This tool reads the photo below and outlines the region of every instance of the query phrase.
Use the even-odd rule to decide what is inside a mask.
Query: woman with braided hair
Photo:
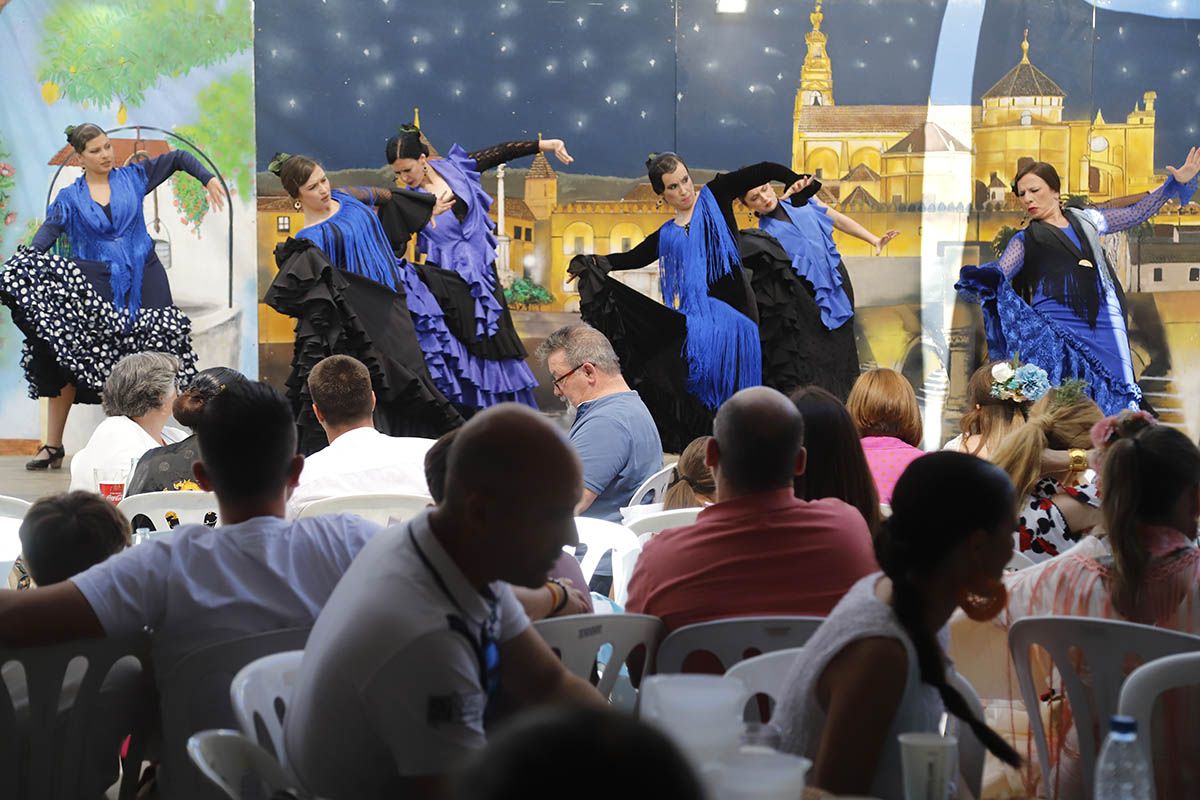
[[[813,759],[808,783],[834,794],[858,794],[898,800],[905,797],[898,734],[912,731],[937,732],[943,710],[960,720],[998,759],[1015,766],[1021,761],[1015,750],[973,713],[962,696],[947,681],[947,663],[938,635],[957,607],[975,619],[988,619],[1003,610],[1006,598],[1000,578],[1011,553],[1014,489],[1004,472],[977,457],[941,451],[913,461],[898,480],[892,500],[892,516],[882,524],[874,548],[883,573],[871,574],[854,585],[805,646],[805,653],[787,678],[787,691],[776,712],[782,731],[782,749]]]

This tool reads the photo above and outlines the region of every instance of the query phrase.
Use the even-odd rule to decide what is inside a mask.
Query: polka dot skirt
[[[30,386],[29,397],[56,396],[65,379],[46,376],[63,375],[85,394],[98,394],[114,365],[126,355],[148,351],[168,352],[181,360],[180,383],[185,386],[196,373],[196,356],[190,341],[191,321],[176,307],[142,308],[131,326],[129,312],[104,299],[74,262],[54,254],[42,254],[21,246],[0,275],[0,301],[10,308],[14,322],[25,336],[21,363]]]

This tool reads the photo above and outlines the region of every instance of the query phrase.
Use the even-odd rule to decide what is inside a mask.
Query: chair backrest
[[[290,790],[296,793],[296,783],[285,772],[274,758],[249,738],[234,730],[217,729],[202,731],[189,737],[186,747],[191,762],[201,774],[222,791],[229,800],[240,800],[252,798],[266,798],[279,791]]]
[[[952,716],[948,715],[958,741],[958,750],[959,772],[967,784],[971,797],[980,797],[987,751],[984,745],[975,735],[969,726]],[[984,710],[979,697],[973,686],[960,674],[954,670],[946,670],[947,683],[961,694],[974,715],[979,719],[984,719]]]
[[[715,655],[724,670],[753,655],[803,646],[825,619],[821,617],[797,616],[767,616],[763,617],[741,617],[718,620],[681,627],[668,635],[659,647],[656,659],[657,673],[682,673],[685,660],[694,652],[705,651]]]
[[[640,537],[638,541],[642,541],[642,535],[656,533],[669,528],[685,526],[694,523],[702,507],[694,507],[659,512],[647,515],[634,520],[625,526]]]
[[[592,681],[597,662],[597,655],[605,644],[611,645],[611,653],[598,671],[597,689],[605,698],[609,698],[622,668],[633,651],[640,646],[644,647],[645,657],[643,675],[653,668],[655,648],[663,625],[658,617],[638,614],[584,614],[536,621],[534,627],[571,673],[586,680]]]
[[[1032,676],[1030,648],[1036,644],[1048,653],[1061,679],[1071,711],[1078,740],[1084,796],[1092,797],[1095,762],[1100,742],[1096,738],[1097,723],[1103,724],[1115,711],[1129,655],[1144,663],[1170,655],[1200,650],[1200,637],[1123,621],[1065,616],[1021,618],[1009,630],[1009,645],[1026,709],[1041,708],[1039,696],[1045,687],[1035,687]],[[1043,776],[1051,773],[1046,733],[1041,715],[1032,712],[1028,717],[1034,734]],[[1073,649],[1081,655],[1088,679],[1087,683],[1077,670]]]
[[[613,595],[617,603],[623,606],[627,599],[629,578],[641,550],[636,535],[622,525],[609,521],[586,517],[575,517],[579,542],[588,547],[581,561],[580,566],[585,580],[590,581],[601,558],[607,552],[612,551]]]
[[[268,655],[249,663],[236,674],[230,686],[230,696],[235,716],[242,733],[273,755],[284,769],[289,770],[283,738],[283,720],[299,671],[303,655],[302,649]]]
[[[0,517],[9,517],[19,519],[23,518],[27,510],[31,507],[32,503],[22,499],[10,496],[0,495]]]
[[[1009,570],[1015,571],[1032,566],[1036,563],[1031,558],[1018,550],[1014,550],[1011,555],[1010,559],[1005,568]]]
[[[102,795],[116,777],[116,758],[124,736],[131,735],[118,796],[123,800],[135,796],[147,732],[152,728],[153,688],[149,676],[149,638],[142,635],[130,638],[81,640],[45,647],[0,650],[0,778],[4,786],[3,797],[21,800],[57,800]]]
[[[216,496],[213,492],[193,491],[162,491],[134,495],[124,498],[117,507],[131,523],[138,514],[145,515],[151,522],[157,532],[169,531],[170,527],[166,517],[167,512],[174,512],[178,517],[181,524],[201,524],[208,513],[218,514],[218,506]]]
[[[248,664],[267,655],[303,649],[311,628],[292,628],[241,637],[200,648],[182,659],[160,680],[160,699],[162,722],[162,748],[159,778],[165,794],[175,800],[185,798],[212,798],[218,795],[203,781],[187,757],[186,747],[188,738],[198,731],[216,728],[233,728],[238,724],[230,698],[230,688],[235,675]]]
[[[675,465],[671,464],[654,473],[642,483],[632,496],[628,505],[639,505],[645,502],[662,502],[666,490],[670,484]]]
[[[792,647],[755,656],[737,662],[726,671],[726,677],[735,678],[741,681],[753,695],[765,695],[772,704],[777,704],[786,690],[786,680],[792,668],[803,654],[805,647]],[[762,716],[758,716],[760,708],[751,709],[753,722],[768,717],[766,709],[762,709]]]
[[[381,525],[387,525],[408,520],[416,516],[434,501],[428,495],[412,494],[402,494],[374,493],[337,496],[314,501],[305,505],[299,513],[297,518],[305,518],[337,513],[351,513]]]
[[[0,586],[5,586],[12,564],[21,553],[21,545],[18,532],[21,520],[32,504],[24,500],[8,496],[0,495]]]
[[[1132,717],[1137,721],[1138,740],[1147,758],[1147,763],[1153,764],[1152,724],[1154,707],[1160,695],[1172,689],[1200,685],[1200,651],[1163,657],[1144,664],[1130,673],[1121,687],[1117,713]]]

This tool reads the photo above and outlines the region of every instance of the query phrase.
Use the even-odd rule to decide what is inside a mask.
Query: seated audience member
[[[511,586],[514,594],[531,620],[585,613],[591,613],[594,609],[579,562],[574,556],[562,551],[548,573],[546,583],[543,587],[535,589],[518,586]],[[457,435],[458,428],[441,436],[427,451],[424,461],[425,475],[431,497],[436,505],[444,498],[447,464],[450,448]]]
[[[149,627],[153,632],[155,665],[160,679],[184,655],[201,646],[243,635],[311,624],[354,557],[379,527],[352,515],[332,515],[289,523],[283,519],[285,501],[303,465],[303,457],[296,454],[295,420],[286,399],[264,383],[233,383],[209,401],[198,431],[201,459],[195,466],[196,480],[204,490],[215,491],[222,525],[216,528],[195,524],[178,526],[170,536],[138,544],[61,583],[27,592],[0,591],[0,643],[7,645],[44,644],[82,638],[132,635]]]
[[[76,491],[44,498],[33,504],[22,519],[19,531],[23,561],[35,586],[45,586],[60,583],[130,546],[130,527],[128,521],[111,503],[92,492]]]
[[[794,497],[794,477],[805,472],[804,421],[794,405],[783,395],[768,387],[755,387],[739,391],[719,408],[705,458],[716,480],[717,502],[700,512],[694,524],[663,531],[646,544],[630,580],[627,611],[661,617],[667,633],[685,625],[728,617],[755,615],[826,615],[857,580],[877,570],[867,525],[856,509],[835,498],[807,501]]]
[[[607,338],[594,328],[582,323],[563,327],[552,333],[538,349],[537,353],[552,377],[555,393],[577,411],[570,433],[570,440],[582,462],[584,491],[576,511],[579,515],[621,522],[620,510],[645,480],[663,467],[661,441],[652,417],[637,392],[631,390],[621,375],[619,361]]]
[[[1093,442],[1102,449],[1102,520],[1092,535],[1084,538],[1066,553],[1005,576],[1009,604],[996,620],[980,623],[956,616],[952,628],[952,654],[961,671],[998,710],[1014,709],[996,716],[1015,720],[1009,735],[1024,748],[1029,766],[1037,768],[1033,740],[1024,736],[1026,714],[1007,652],[1007,632],[1017,620],[1048,615],[1096,617],[1156,626],[1194,635],[1200,634],[1200,551],[1196,548],[1197,522],[1200,517],[1200,448],[1174,428],[1156,425],[1146,412],[1124,412],[1095,426]],[[1158,798],[1192,798],[1200,796],[1200,769],[1193,757],[1200,745],[1194,722],[1200,714],[1200,702],[1193,693],[1172,693],[1176,713],[1154,721],[1153,737]],[[1055,773],[1038,788],[1036,769],[1026,774],[1023,794],[1063,798],[1082,796],[1077,739],[1068,715],[1059,708],[1045,717],[1052,725],[1047,732]],[[1046,686],[1050,677],[1035,664],[1035,685]]]
[[[338,585],[310,636],[284,724],[288,757],[307,790],[330,799],[443,795],[447,776],[486,742],[485,713],[499,691],[518,705],[552,704],[607,705],[592,685],[570,674],[531,626],[508,584],[538,588],[563,547],[577,543],[574,514],[582,484],[578,460],[559,432],[536,412],[513,403],[482,410],[459,430],[449,453],[444,497],[438,505],[375,536]],[[522,486],[521,502],[513,502],[511,487]]]
[[[814,467],[797,476],[794,482],[795,496],[806,501],[829,497],[840,499],[854,507],[861,513],[873,536],[877,531],[881,517],[878,493],[855,426],[844,404],[834,395],[820,386],[808,386],[798,390],[790,397],[804,419],[806,459]]]
[[[148,450],[183,440],[187,435],[184,431],[167,425],[177,393],[176,382],[179,363],[173,355],[155,352],[144,352],[125,357],[114,366],[102,389],[102,405],[106,418],[93,432],[87,444],[72,457],[70,490],[98,491],[95,469],[120,469],[128,479],[132,465]]]
[[[1006,473],[972,455],[940,452],[913,461],[895,485],[891,517],[883,522],[874,546],[884,574],[873,574],[856,583],[805,645],[805,657],[797,662],[786,681],[786,690],[773,718],[782,730],[782,750],[814,760],[807,784],[835,794],[868,795],[888,800],[905,798],[898,734],[905,732],[937,732],[944,710],[964,721],[992,754],[1013,765],[1020,761],[1015,751],[973,714],[960,694],[947,683],[945,658],[937,634],[960,603],[974,616],[984,619],[1002,610],[1004,597],[1000,578],[1011,553],[1010,528],[1013,523],[1014,493]]]
[[[198,440],[195,432],[207,403],[230,382],[247,380],[240,372],[227,367],[216,367],[200,371],[185,390],[178,395],[173,404],[173,413],[177,422],[193,430],[192,435],[178,442],[149,450],[140,459],[126,487],[125,496],[160,491],[200,490],[193,472],[193,465],[198,459]]]
[[[433,443],[432,439],[387,436],[374,429],[373,416],[375,401],[369,371],[361,362],[347,355],[333,355],[324,359],[314,366],[307,379],[316,418],[328,436],[329,446],[307,457],[297,486],[288,503],[288,518],[295,518],[307,503],[334,496],[377,493],[428,494],[423,465],[425,454]]]
[[[47,587],[64,581],[128,547],[130,543],[130,524],[111,502],[92,492],[78,491],[42,498],[29,508],[20,524],[22,559],[37,586]],[[94,716],[84,757],[88,765],[81,774],[95,777],[95,783],[87,788],[88,795],[101,798],[118,777],[118,755],[122,742],[136,724],[128,700],[144,672],[136,662],[118,661],[103,681],[97,702],[101,710]],[[15,661],[0,666],[0,678],[7,687],[12,705],[19,720],[28,710],[27,680],[21,666]],[[65,717],[87,669],[83,661],[74,661],[66,667],[60,698],[60,718]]]
[[[582,800],[630,796],[676,800],[703,800],[707,796],[689,762],[663,733],[631,716],[611,710],[584,708],[538,709],[522,715],[489,739],[488,746],[475,755],[454,781],[456,800],[505,800],[546,796],[548,787],[575,786],[570,795]],[[586,783],[580,784],[580,754],[586,754]]]
[[[671,483],[662,499],[663,510],[670,510],[701,507],[711,505],[715,500],[716,488],[712,471],[705,460],[708,443],[711,437],[703,436],[695,439],[684,449],[675,465]]]
[[[882,503],[890,504],[894,484],[908,464],[924,454],[920,448],[923,430],[919,407],[913,388],[901,374],[890,369],[878,368],[863,373],[856,381],[847,399],[846,406],[860,436],[863,449]]]
[[[1023,425],[1027,420],[1032,400],[1004,399],[993,395],[992,391],[999,378],[1010,374],[1012,369],[1010,362],[990,362],[981,366],[972,374],[966,390],[968,409],[960,419],[959,425],[961,433],[947,442],[942,449],[960,452],[964,452],[988,459],[1005,436]]]
[[[1028,422],[1007,436],[992,453],[990,460],[1008,473],[1016,488],[1019,505],[1013,547],[1036,562],[1046,560],[1071,548],[1100,520],[1098,486],[1083,480],[1089,465],[1085,449],[1091,446],[1090,430],[1103,416],[1097,405],[1083,394],[1082,382],[1071,381],[1060,387],[1053,388],[1031,408]],[[1046,474],[1047,451],[1073,451],[1064,471]]]

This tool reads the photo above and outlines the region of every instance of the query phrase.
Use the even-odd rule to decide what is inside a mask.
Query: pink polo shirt
[[[799,500],[790,488],[765,492],[717,503],[700,512],[694,524],[664,531],[646,543],[630,580],[627,612],[656,615],[664,621],[665,633],[686,625],[729,617],[763,615],[827,615],[856,580],[878,570],[868,527],[858,510],[838,499]]]
[[[867,436],[862,438],[861,442],[868,465],[876,484],[881,503],[890,503],[895,484],[903,472],[911,462],[923,455],[923,451],[895,437],[885,436]]]

